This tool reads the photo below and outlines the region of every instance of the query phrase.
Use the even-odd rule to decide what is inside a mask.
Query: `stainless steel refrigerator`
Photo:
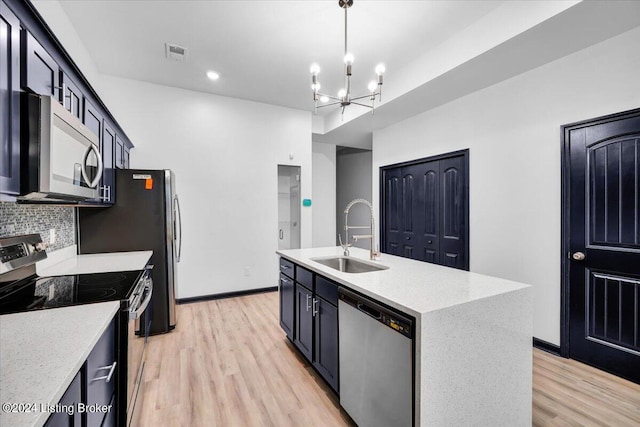
[[[175,290],[177,283],[177,264],[180,260],[181,246],[181,221],[179,200],[175,192],[175,176],[171,170],[127,170],[116,170],[116,201],[113,206],[106,208],[78,208],[78,250],[80,254],[148,250],[154,250],[151,260],[153,281],[151,334],[167,333],[176,326],[175,307]]]

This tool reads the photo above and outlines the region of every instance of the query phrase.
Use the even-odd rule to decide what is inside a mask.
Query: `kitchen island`
[[[521,283],[384,254],[375,263],[389,268],[383,270],[360,273],[345,273],[317,262],[312,259],[344,255],[340,247],[329,247],[276,251],[281,257],[313,273],[413,317],[415,334],[414,372],[415,384],[414,415],[417,426],[478,425],[530,426],[532,405],[532,295],[530,286]],[[370,252],[351,247],[350,258],[368,260]]]

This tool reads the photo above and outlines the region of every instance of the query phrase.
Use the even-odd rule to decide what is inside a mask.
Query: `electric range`
[[[121,305],[129,306],[133,303],[136,287],[145,271],[114,272],[48,277],[37,277],[30,276],[16,283],[6,284],[0,282],[0,314],[20,312],[100,302],[121,300]]]
[[[40,235],[28,235],[4,238],[0,238],[0,315],[111,301],[119,301],[121,309],[117,317],[117,335],[116,350],[118,355],[117,366],[117,379],[118,399],[115,405],[117,413],[117,425],[122,426],[134,425],[139,408],[136,404],[140,397],[148,332],[151,328],[153,283],[151,273],[153,266],[149,265],[142,270],[40,277],[36,274],[36,262],[46,259],[46,245],[42,243]]]

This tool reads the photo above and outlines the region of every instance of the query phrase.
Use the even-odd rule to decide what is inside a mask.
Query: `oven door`
[[[142,280],[143,288],[129,310],[128,332],[127,369],[127,426],[134,425],[140,405],[142,392],[141,386],[145,360],[145,352],[148,339],[148,331],[150,330],[151,314],[152,305],[149,303],[151,299],[153,291],[153,282],[150,276],[150,271],[147,270]],[[147,327],[142,327],[145,323]]]

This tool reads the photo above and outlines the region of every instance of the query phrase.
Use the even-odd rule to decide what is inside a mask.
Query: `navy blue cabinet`
[[[82,121],[83,112],[82,109],[83,95],[79,88],[67,74],[63,72],[62,75],[62,85],[63,97],[62,104],[69,112]]]
[[[115,200],[115,192],[113,168],[113,144],[115,139],[113,130],[110,126],[108,132],[106,129],[107,123],[103,116],[101,111],[85,98],[84,103],[83,123],[98,136],[99,142],[99,149],[102,160],[103,174],[99,184],[99,198],[92,201],[107,204],[113,204]]]
[[[54,96],[60,103],[61,97],[60,66],[37,40],[33,36],[30,32],[23,30],[22,35],[23,40],[22,43],[23,50],[22,61],[22,86],[32,92],[42,95]]]
[[[338,365],[339,361],[338,334],[338,286],[334,282],[292,263],[284,259],[280,259],[280,324],[287,336],[314,367],[334,391],[338,391],[339,377]]]
[[[119,169],[130,169],[130,149],[134,147],[130,142],[119,135],[116,135],[115,152],[115,167]]]
[[[86,384],[86,405],[97,405],[94,407],[102,407],[111,403],[114,398],[116,378],[118,379],[115,346],[115,322],[112,322],[110,326],[103,334],[87,359],[86,364],[87,379]],[[101,426],[106,416],[106,412],[95,411],[87,413],[87,426]],[[116,412],[113,406],[109,412]]]
[[[117,401],[115,384],[117,376],[117,370],[115,344],[116,337],[115,318],[93,348],[83,367],[77,374],[65,393],[58,403],[63,410],[52,413],[44,427],[71,427],[116,425],[112,421],[116,411],[115,405],[106,411],[79,411],[78,407],[82,404],[86,407],[103,408],[107,405],[113,405]],[[66,411],[66,407],[74,410]],[[86,416],[86,421],[81,420]],[[105,424],[108,419],[110,424]]]
[[[332,388],[338,392],[338,366],[339,362],[338,343],[338,311],[337,306],[322,298],[317,294],[313,300],[313,306],[315,318],[315,341],[313,365]],[[333,285],[337,296],[337,287],[334,283]],[[316,280],[325,279],[316,275]]]
[[[313,357],[312,349],[313,347],[313,309],[312,305],[313,295],[312,291],[303,286],[299,283],[295,283],[296,298],[295,303],[295,328],[294,343],[306,358],[311,361]]]
[[[79,371],[59,402],[61,410],[59,411],[53,412],[46,422],[45,427],[81,427],[82,423],[82,418],[81,414],[77,409],[77,405],[82,402],[82,397],[81,393],[82,387],[82,371]]]
[[[18,195],[20,191],[20,55],[20,23],[18,19],[3,2],[0,2],[0,65],[0,114],[0,194]]]

